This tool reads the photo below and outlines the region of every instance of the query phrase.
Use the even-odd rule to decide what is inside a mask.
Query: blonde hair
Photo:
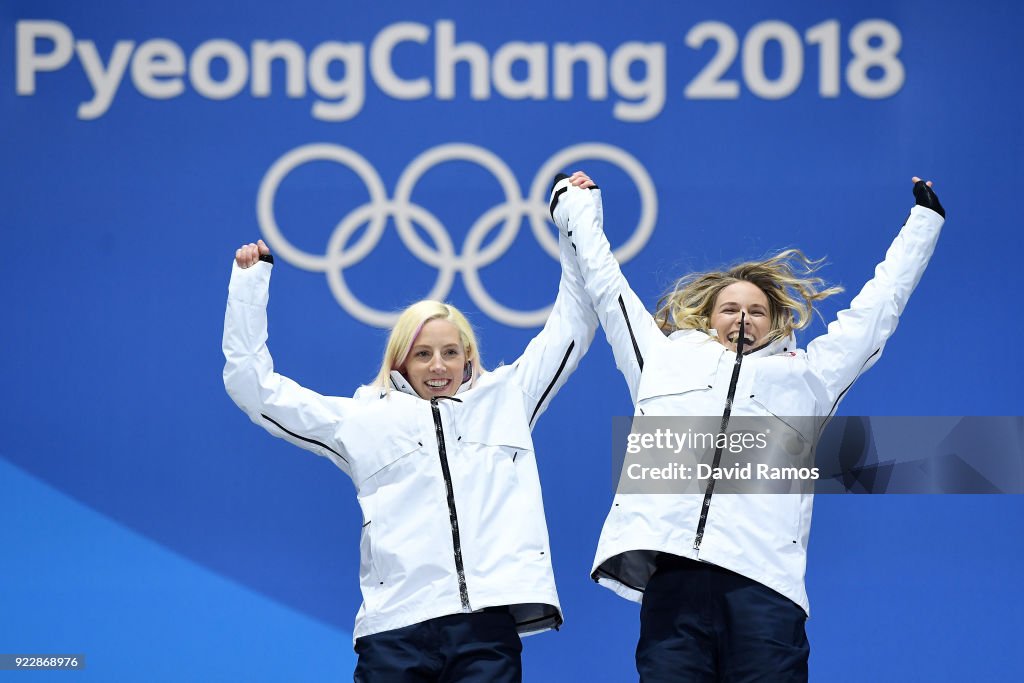
[[[808,326],[815,311],[815,303],[844,290],[838,286],[827,286],[823,278],[813,276],[825,259],[811,260],[798,249],[788,249],[762,260],[740,263],[725,270],[691,274],[679,279],[671,290],[659,299],[654,319],[666,334],[682,329],[698,329],[710,333],[710,319],[718,295],[727,286],[741,281],[753,283],[764,292],[769,302],[771,330],[767,338],[772,341],[789,336],[794,331]]]
[[[373,383],[389,391],[391,385],[390,380],[390,371],[400,370],[404,365],[415,341],[423,327],[428,321],[437,319],[449,321],[457,328],[468,361],[472,363],[474,376],[483,370],[479,354],[479,347],[473,328],[463,314],[452,305],[434,300],[423,300],[409,306],[400,315],[390,333],[379,372]]]

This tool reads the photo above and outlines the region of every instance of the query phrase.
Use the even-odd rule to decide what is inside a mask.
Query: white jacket
[[[591,577],[629,600],[640,601],[658,552],[709,562],[749,577],[791,599],[809,613],[804,577],[813,498],[810,493],[712,495],[701,539],[697,539],[704,496],[699,494],[630,493],[616,495],[598,544]],[[772,343],[743,357],[731,416],[830,416],[855,380],[877,361],[933,251],[944,219],[932,210],[916,205],[873,275],[850,304],[806,350],[797,349],[793,337]],[[636,416],[722,416],[736,354],[700,330],[683,330],[666,337],[625,280],[603,234],[600,191],[568,187],[553,213],[561,231],[570,235],[585,282],[634,403]],[[778,425],[812,450],[816,435],[812,429],[796,429],[780,420]]]
[[[588,349],[597,325],[577,271],[566,259],[563,245],[563,273],[554,307],[545,325],[516,362],[482,374],[452,398],[426,400],[419,397],[398,372],[392,373],[393,387],[389,393],[376,386],[361,386],[352,398],[324,397],[274,372],[267,345],[267,307],[271,264],[260,262],[247,269],[232,267],[223,339],[225,388],[239,407],[272,434],[328,458],[353,479],[364,518],[360,548],[360,581],[363,603],[355,619],[354,638],[389,630],[441,616],[508,605],[522,635],[557,627],[562,621],[554,580],[531,429]]]

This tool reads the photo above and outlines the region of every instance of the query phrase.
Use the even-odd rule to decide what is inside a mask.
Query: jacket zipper
[[[447,498],[453,542],[455,565],[458,577],[461,605],[464,612],[471,612],[462,554],[456,507],[450,471],[447,456],[438,400],[436,397],[430,399],[431,408],[435,427],[435,433],[438,445],[438,453],[447,494]]]
[[[743,358],[743,349],[745,338],[745,314],[741,314],[741,318],[735,360],[720,427],[720,434],[725,434],[731,415],[731,411]],[[702,506],[693,546],[693,550],[699,552],[705,529],[716,480],[713,476],[708,483]],[[719,467],[724,447],[720,445],[716,447],[712,465],[712,473]]]

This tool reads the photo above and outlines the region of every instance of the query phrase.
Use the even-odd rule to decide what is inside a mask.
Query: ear
[[[467,360],[464,366],[464,371],[462,381],[463,384],[471,380],[473,376],[473,365],[471,360]]]

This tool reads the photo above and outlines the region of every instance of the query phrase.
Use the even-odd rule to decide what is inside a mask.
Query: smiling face
[[[771,318],[768,297],[756,284],[740,280],[722,289],[716,298],[709,324],[717,333],[719,341],[732,351],[736,350],[740,329],[741,314],[744,315],[744,349],[754,348],[764,343],[771,330]]]
[[[467,358],[458,328],[451,322],[441,319],[431,319],[424,324],[413,344],[406,359],[402,373],[408,380],[416,393],[421,397],[427,399],[440,396],[453,396],[461,385]]]

